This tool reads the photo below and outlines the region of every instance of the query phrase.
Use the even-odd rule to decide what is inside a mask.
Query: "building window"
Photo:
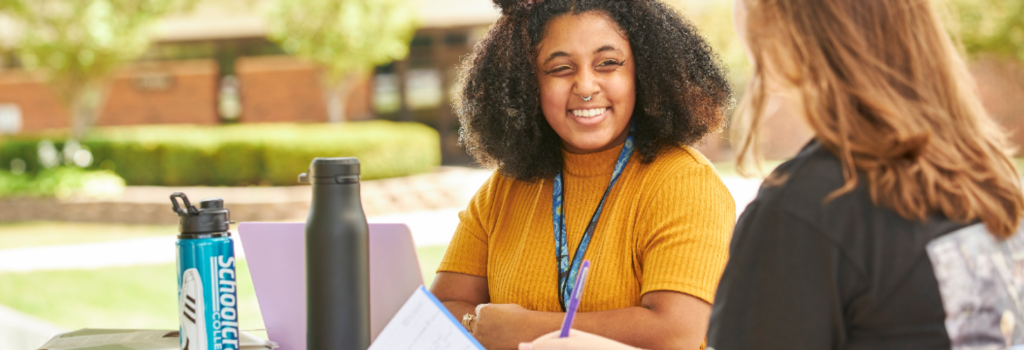
[[[373,107],[377,114],[388,114],[398,112],[401,108],[401,98],[398,75],[394,73],[378,73],[374,78],[374,89],[372,101]]]
[[[441,105],[442,95],[442,78],[440,73],[437,69],[429,68],[416,68],[408,70],[407,87],[407,105],[410,110],[424,110],[437,108]]]
[[[21,110],[18,105],[12,104],[0,104],[0,134],[17,134],[22,128],[22,115]]]
[[[468,39],[468,33],[464,32],[453,32],[445,34],[444,39],[446,46],[453,47],[462,47],[467,45]]]

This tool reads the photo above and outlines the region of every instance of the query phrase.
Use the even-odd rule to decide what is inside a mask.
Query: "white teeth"
[[[608,108],[595,108],[597,109],[574,110],[570,111],[576,116],[579,117],[591,118],[603,114]]]

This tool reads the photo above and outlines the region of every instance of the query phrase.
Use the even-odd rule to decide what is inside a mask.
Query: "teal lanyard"
[[[615,166],[611,180],[603,196],[586,229],[571,263],[568,253],[567,236],[567,228],[564,213],[564,195],[562,173],[558,172],[555,176],[553,187],[553,219],[556,249],[556,258],[558,262],[559,274],[559,297],[562,310],[565,311],[572,292],[572,281],[575,281],[584,256],[593,235],[605,201],[629,160],[634,149],[633,135],[636,126],[631,126],[631,128]]]

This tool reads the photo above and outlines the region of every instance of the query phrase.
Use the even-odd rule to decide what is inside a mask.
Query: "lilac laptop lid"
[[[271,223],[243,222],[238,227],[239,236],[244,250],[269,338],[279,344],[281,350],[306,350],[305,332],[306,328],[304,223]],[[369,224],[371,341],[376,337],[414,291],[423,284],[422,274],[409,228],[404,224]]]

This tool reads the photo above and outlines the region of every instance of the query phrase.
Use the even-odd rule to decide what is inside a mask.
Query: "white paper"
[[[368,350],[485,350],[430,292],[421,286],[407,301],[385,327]]]

